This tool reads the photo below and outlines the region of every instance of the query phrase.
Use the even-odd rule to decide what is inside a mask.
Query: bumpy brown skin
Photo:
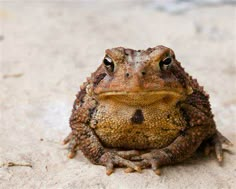
[[[143,168],[151,167],[158,174],[160,174],[159,167],[165,165],[177,163],[191,156],[202,143],[207,147],[214,147],[218,161],[221,162],[223,157],[222,148],[223,143],[231,145],[229,141],[217,131],[209,102],[209,97],[193,78],[187,74],[176,59],[173,51],[167,47],[161,46],[144,50],[137,50],[127,49],[120,47],[106,50],[106,55],[104,61],[85,83],[81,87],[74,104],[70,121],[72,132],[64,141],[64,143],[70,142],[70,149],[69,158],[73,158],[79,148],[83,153],[92,163],[106,166],[108,175],[112,173],[114,167],[127,167],[126,172],[139,171]]]

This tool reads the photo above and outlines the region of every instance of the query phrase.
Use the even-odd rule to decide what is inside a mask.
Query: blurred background
[[[96,69],[103,59],[105,49],[120,46],[136,49],[144,49],[158,45],[168,46],[174,50],[177,58],[189,74],[195,77],[210,95],[210,99],[217,124],[219,130],[236,144],[236,62],[235,58],[236,50],[236,0],[230,0],[105,0],[0,0],[0,145],[0,165],[10,161],[31,163],[34,168],[22,167],[0,167],[0,188],[135,188],[233,188],[236,184],[236,160],[234,155],[226,154],[226,162],[223,168],[218,166],[214,159],[201,161],[193,160],[188,163],[166,168],[164,177],[156,177],[149,169],[140,174],[124,174],[121,169],[110,177],[106,177],[104,168],[100,166],[95,166],[88,162],[81,154],[74,160],[68,160],[66,156],[67,150],[59,144],[70,131],[68,121],[74,99],[80,85]]]

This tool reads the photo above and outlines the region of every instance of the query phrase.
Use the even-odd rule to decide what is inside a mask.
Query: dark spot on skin
[[[96,77],[93,84],[95,85],[93,86],[97,86],[102,79],[106,76],[106,73],[103,73],[97,76]]]
[[[132,123],[137,124],[142,124],[144,120],[144,117],[141,109],[137,109],[134,114],[132,118],[131,119]]]
[[[180,135],[185,136],[186,132],[185,134],[185,130],[180,130]]]
[[[91,109],[90,107],[89,112],[90,117],[92,117],[93,114],[96,109],[96,107],[92,108]]]
[[[153,53],[154,48],[148,48],[146,51],[149,55],[152,51]]]
[[[91,121],[91,117],[92,118],[95,113],[96,115],[96,107],[92,108],[90,108],[88,109],[89,113],[89,118],[86,123],[87,124],[89,125]],[[97,124],[97,120],[93,120],[95,125]]]
[[[181,114],[182,112],[183,117],[187,123],[188,127],[190,127],[190,123],[191,117],[190,119],[189,115],[185,109],[181,107],[180,110]]]

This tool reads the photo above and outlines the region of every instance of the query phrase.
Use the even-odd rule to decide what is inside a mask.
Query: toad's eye
[[[106,69],[107,69],[108,72],[114,72],[114,65],[115,67],[114,63],[110,57],[106,56],[103,61],[103,65],[104,64]]]
[[[172,58],[170,57],[166,57],[166,58],[160,61],[159,65],[161,70],[167,70],[171,64],[172,62]]]

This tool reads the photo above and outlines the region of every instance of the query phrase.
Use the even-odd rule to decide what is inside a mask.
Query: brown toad
[[[218,161],[221,162],[223,157],[222,150],[222,143],[231,144],[228,140],[217,131],[213,116],[209,102],[209,97],[199,85],[196,80],[187,74],[176,59],[173,51],[169,48],[163,46],[159,46],[145,50],[134,50],[121,47],[106,50],[106,54],[102,64],[98,68],[87,80],[81,87],[74,104],[70,121],[72,132],[64,141],[65,144],[69,142],[70,151],[68,157],[73,158],[79,148],[92,163],[106,166],[108,176],[112,173],[114,167],[127,167],[126,171],[130,172],[135,170],[139,171],[143,168],[151,167],[158,174],[160,173],[159,168],[161,166],[180,162],[192,155],[199,147],[202,143],[206,147],[214,147]]]

